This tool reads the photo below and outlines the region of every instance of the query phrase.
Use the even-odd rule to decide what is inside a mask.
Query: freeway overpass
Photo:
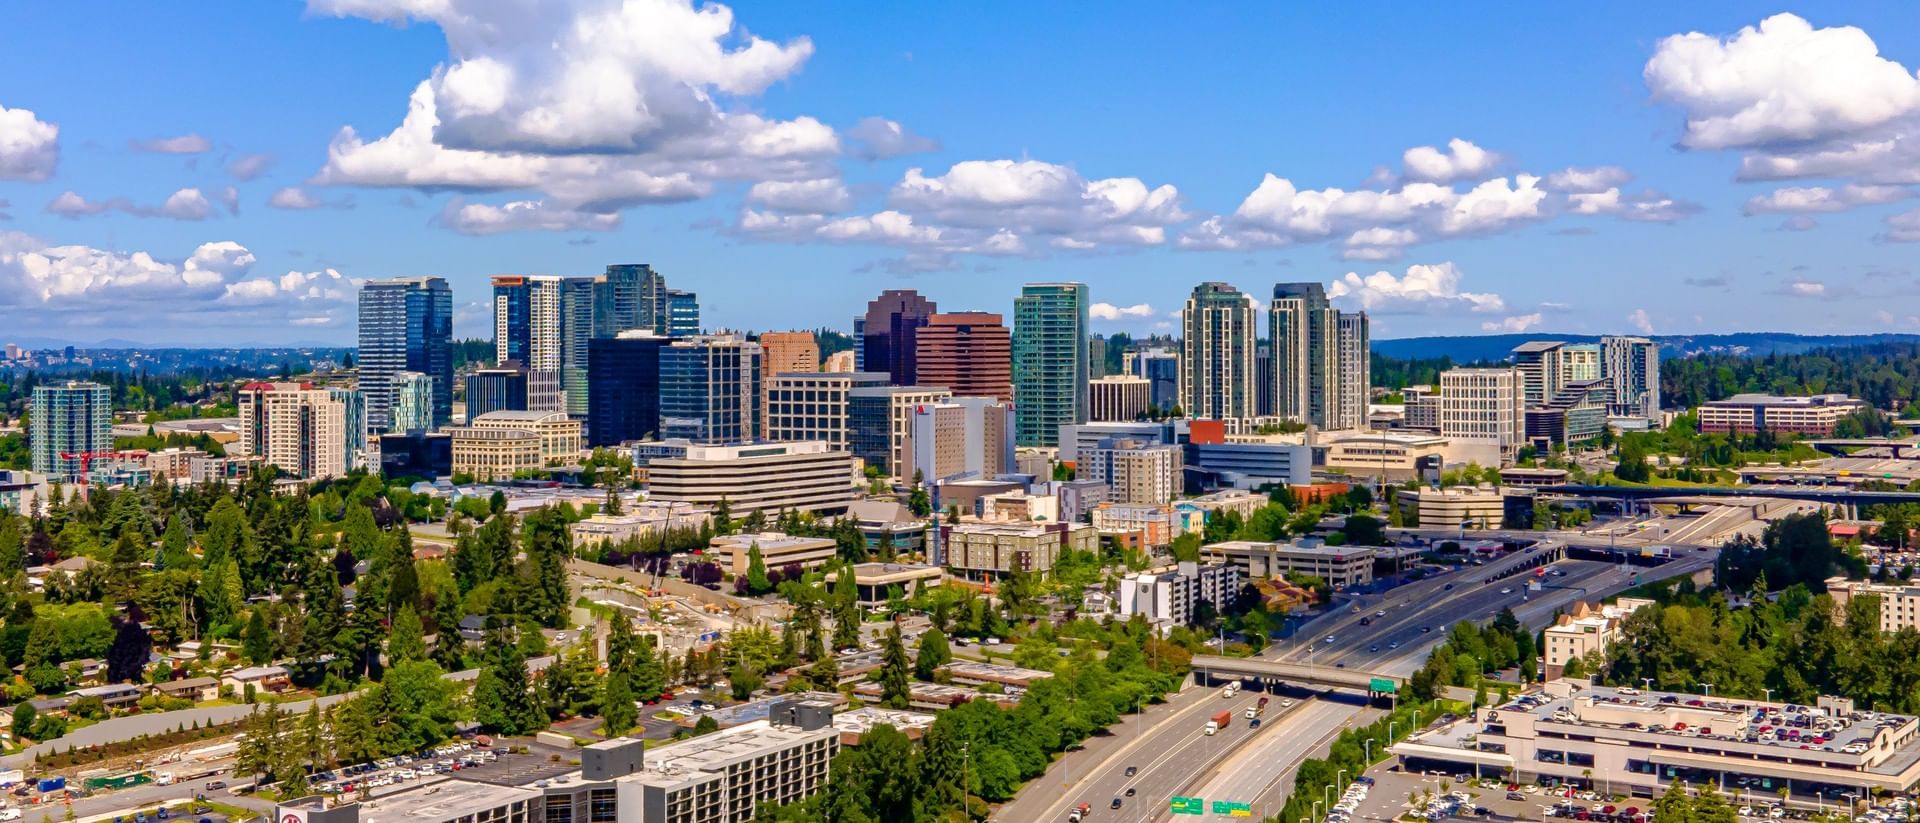
[[[1365,691],[1371,696],[1397,693],[1404,684],[1404,679],[1396,676],[1324,665],[1317,666],[1263,658],[1233,658],[1209,655],[1195,655],[1190,663],[1197,680],[1202,676],[1216,680],[1253,679],[1265,682],[1282,681],[1286,683]]]
[[[1641,501],[1692,498],[1761,498],[1797,500],[1844,506],[1913,503],[1920,503],[1920,491],[1864,491],[1847,488],[1758,485],[1727,487],[1676,487],[1581,485],[1566,484],[1538,487],[1535,492],[1570,496]]]

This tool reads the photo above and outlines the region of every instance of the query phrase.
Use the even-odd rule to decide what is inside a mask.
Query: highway
[[[1592,600],[1631,586],[1633,573],[1640,572],[1646,580],[1710,569],[1715,552],[1689,551],[1662,567],[1621,569],[1614,565],[1589,561],[1563,561],[1551,567],[1566,572],[1566,576],[1547,576],[1539,593],[1526,592],[1521,578],[1489,584],[1463,585],[1457,581],[1453,590],[1427,591],[1417,607],[1388,605],[1388,616],[1363,629],[1351,613],[1352,629],[1366,632],[1349,651],[1335,652],[1331,660],[1356,668],[1405,677],[1421,666],[1431,648],[1442,640],[1446,628],[1464,618],[1482,622],[1503,607],[1511,607],[1523,624],[1536,629],[1548,624],[1555,612],[1581,599]],[[1290,724],[1283,733],[1266,735],[1222,765],[1206,782],[1187,786],[1180,794],[1251,802],[1256,811],[1279,808],[1292,784],[1291,772],[1303,758],[1323,752],[1333,736],[1323,725],[1296,729]],[[1314,700],[1340,717],[1332,732],[1350,722],[1369,722],[1380,713],[1349,702]],[[1414,592],[1399,598],[1389,594],[1388,604],[1413,602]],[[1325,635],[1317,631],[1313,640],[1323,640]],[[1499,593],[1512,587],[1513,594]]]
[[[1259,697],[1257,693],[1222,700],[1218,688],[1189,688],[1174,698],[1169,708],[1142,721],[1130,718],[1114,729],[1118,744],[1099,738],[1084,751],[1070,753],[1000,810],[994,819],[1005,821],[1063,821],[1071,806],[1084,801],[1095,807],[1095,820],[1167,820],[1167,799],[1176,794],[1253,802],[1255,810],[1278,807],[1292,780],[1283,778],[1304,758],[1322,752],[1339,730],[1366,709],[1363,696],[1278,689],[1261,730],[1249,733],[1242,712]],[[1485,621],[1505,606],[1530,625],[1538,626],[1577,599],[1592,600],[1630,586],[1635,571],[1651,579],[1709,568],[1714,553],[1688,551],[1662,567],[1621,569],[1611,564],[1572,560],[1554,564],[1567,575],[1546,577],[1542,593],[1525,592],[1525,577],[1483,584],[1487,576],[1520,559],[1514,557],[1405,585],[1389,592],[1356,599],[1360,613],[1343,608],[1302,625],[1295,643],[1271,646],[1262,656],[1402,674],[1414,672],[1450,625],[1464,619]],[[1202,731],[1210,714],[1223,709],[1235,710],[1234,724],[1226,732],[1208,738]],[[1294,708],[1279,711],[1279,697],[1297,700]],[[1124,799],[1120,813],[1109,810],[1113,797]],[[1134,778],[1124,774],[1128,766],[1139,767]],[[1330,634],[1337,639],[1331,646],[1323,641]],[[1135,797],[1123,796],[1128,787],[1135,789]]]

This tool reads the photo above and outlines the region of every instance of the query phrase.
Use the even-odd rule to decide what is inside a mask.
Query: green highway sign
[[[1391,694],[1397,692],[1397,687],[1394,681],[1383,678],[1372,678],[1370,682],[1370,691],[1383,694]]]
[[[1170,800],[1170,813],[1178,814],[1201,815],[1205,813],[1205,802],[1202,798],[1192,797],[1172,796]]]
[[[1240,817],[1246,817],[1251,815],[1250,804],[1236,801],[1214,800],[1212,804],[1212,813],[1218,815],[1226,815]]]

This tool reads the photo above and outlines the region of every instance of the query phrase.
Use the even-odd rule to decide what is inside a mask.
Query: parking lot
[[[1644,797],[1620,797],[1568,788],[1502,783],[1490,780],[1461,782],[1457,776],[1394,771],[1390,761],[1367,773],[1376,783],[1350,814],[1350,821],[1391,821],[1411,812],[1435,822],[1454,818],[1505,821],[1561,820],[1582,823],[1650,823],[1652,801]],[[1752,792],[1730,786],[1724,796],[1744,821],[1810,820],[1836,810],[1836,805],[1806,807],[1797,800],[1791,808],[1780,805],[1778,796]],[[1862,823],[1885,823],[1906,819],[1911,800],[1895,798],[1854,818]]]

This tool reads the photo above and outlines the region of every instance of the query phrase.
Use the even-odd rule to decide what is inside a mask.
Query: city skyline
[[[454,292],[456,337],[488,336],[493,275],[591,277],[612,264],[644,261],[700,298],[707,329],[837,328],[882,289],[914,288],[947,310],[1010,313],[1023,282],[1085,281],[1094,332],[1172,333],[1191,285],[1216,280],[1260,296],[1275,282],[1324,282],[1337,308],[1369,313],[1373,338],[1524,331],[1576,334],[1765,331],[1824,333],[1920,330],[1899,302],[1916,288],[1907,260],[1920,233],[1914,132],[1920,119],[1920,40],[1899,3],[1735,4],[1706,9],[1504,10],[1467,26],[1345,10],[1244,10],[1186,18],[1121,7],[1091,27],[1062,9],[1034,10],[1017,32],[987,25],[991,12],[877,7],[825,17],[763,4],[556,2],[528,26],[504,6],[452,1],[411,17],[401,2],[314,0],[304,5],[100,10],[120,22],[89,40],[94,59],[75,64],[70,24],[88,4],[9,9],[16,29],[48,31],[0,54],[0,74],[34,80],[0,89],[0,305],[21,340],[125,339],[156,345],[350,343],[358,285],[396,277],[446,277]],[[1218,25],[1279,46],[1218,49]],[[1141,62],[1110,42],[1151,37],[1160,59]],[[606,99],[575,96],[586,71],[605,71]],[[575,43],[568,24],[637,35]],[[354,54],[314,73],[304,54]],[[1364,69],[1344,63],[1357,43],[1370,44]]]

